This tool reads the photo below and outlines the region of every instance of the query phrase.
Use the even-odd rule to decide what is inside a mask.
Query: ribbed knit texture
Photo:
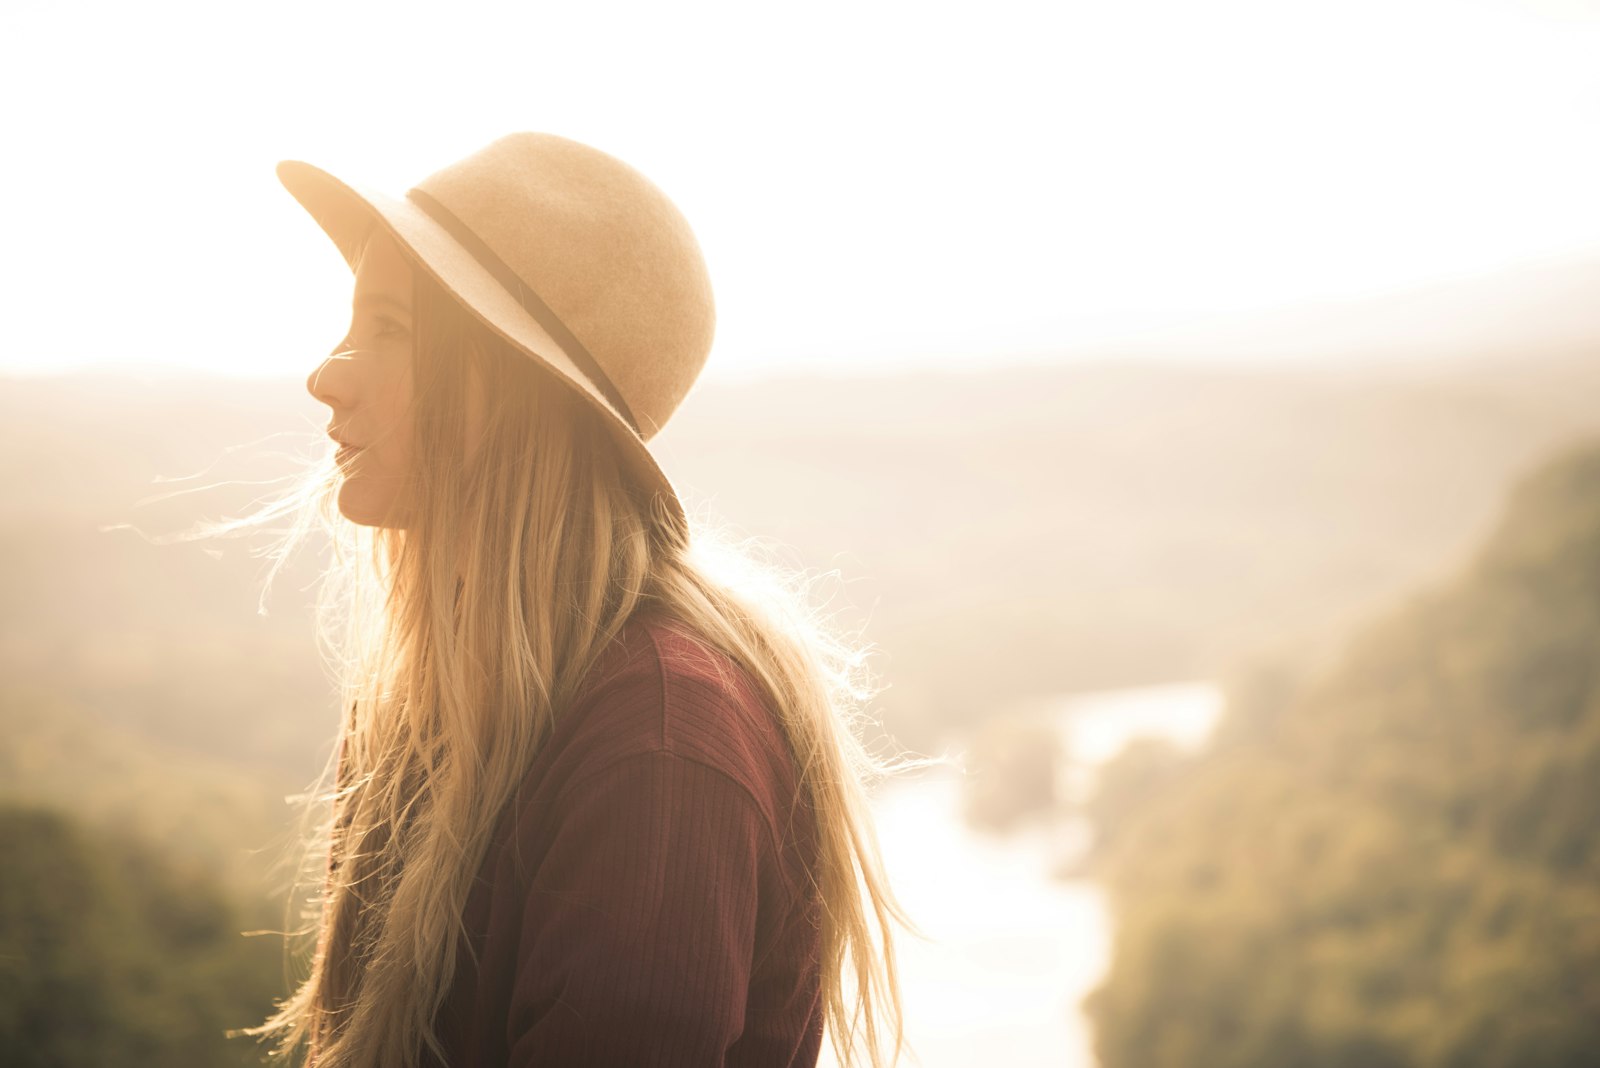
[[[464,915],[469,940],[437,1026],[452,1068],[510,1065],[520,1068],[575,1066],[786,1068],[816,1065],[822,1036],[818,902],[809,874],[816,857],[815,817],[798,787],[794,757],[779,722],[732,663],[658,618],[639,616],[601,658],[581,699],[563,712],[494,838]]]

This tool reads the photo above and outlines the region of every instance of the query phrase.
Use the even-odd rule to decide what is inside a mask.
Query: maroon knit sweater
[[[807,1066],[816,1065],[822,1035],[819,963],[820,906],[811,879],[816,857],[815,816],[798,786],[794,756],[781,726],[746,676],[725,659],[659,617],[638,616],[599,660],[581,699],[563,712],[498,828],[463,915],[468,937],[451,991],[436,1022],[449,1068],[605,1066]]]

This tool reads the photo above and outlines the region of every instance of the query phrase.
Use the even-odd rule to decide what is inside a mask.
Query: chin
[[[358,479],[347,479],[340,488],[338,499],[338,509],[345,518],[356,525],[379,528],[399,527],[404,525],[397,521],[394,494],[382,494],[371,492],[375,488],[364,484]]]

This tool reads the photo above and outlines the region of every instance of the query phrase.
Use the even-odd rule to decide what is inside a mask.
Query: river
[[[969,830],[961,817],[961,780],[955,771],[941,770],[883,787],[874,801],[881,846],[895,891],[928,940],[902,935],[898,941],[907,1034],[914,1053],[906,1062],[932,1068],[1002,1065],[1012,1068],[1095,1068],[1091,1032],[1078,1004],[1099,983],[1109,964],[1112,930],[1103,894],[1093,882],[1051,876],[1073,844],[1086,841],[1087,828],[1035,825],[1002,837]],[[1061,789],[1081,791],[1100,767],[1136,737],[1157,737],[1187,748],[1203,745],[1221,711],[1221,693],[1211,684],[1196,683],[1064,697],[1041,713],[1059,730],[1070,758]],[[822,1064],[834,1064],[825,1049]]]

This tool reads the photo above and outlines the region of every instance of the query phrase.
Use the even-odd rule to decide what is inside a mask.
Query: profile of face
[[[412,411],[414,323],[412,303],[412,267],[396,241],[380,228],[373,233],[355,271],[351,326],[338,348],[311,372],[306,382],[309,393],[332,410],[328,433],[339,445],[337,460],[342,479],[337,500],[341,513],[352,522],[368,526],[401,526],[396,504],[411,472],[414,430]]]

